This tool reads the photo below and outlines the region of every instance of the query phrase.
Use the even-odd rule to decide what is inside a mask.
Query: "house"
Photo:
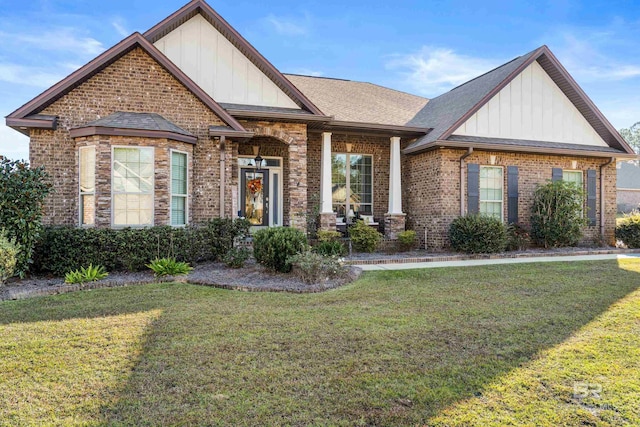
[[[447,230],[454,217],[475,211],[507,221],[528,224],[534,188],[549,180],[564,179],[576,182],[585,189],[586,236],[613,239],[616,209],[616,159],[634,158],[634,153],[545,45],[431,100],[368,83],[336,79],[282,74],[203,0],[194,0],[143,34],[134,33],[6,117],[7,124],[30,137],[30,160],[33,165],[44,165],[54,179],[55,191],[46,201],[45,223],[105,227],[196,224],[210,218],[246,216],[256,226],[289,226],[305,229],[308,217],[319,211],[319,226],[324,229],[334,229],[353,212],[378,223],[390,239],[406,228],[416,230],[423,246],[434,250],[447,246]]]
[[[640,208],[640,167],[636,161],[624,162],[617,162],[617,209],[619,213],[629,213]]]

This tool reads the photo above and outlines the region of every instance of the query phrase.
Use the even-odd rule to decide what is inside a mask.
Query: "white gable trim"
[[[483,106],[452,134],[460,135],[544,141],[607,147],[608,145],[593,128],[573,104],[538,63],[534,61]]]
[[[290,108],[300,107],[289,97],[267,76],[223,35],[198,13],[196,15],[154,43],[156,47],[217,102],[250,105]]]

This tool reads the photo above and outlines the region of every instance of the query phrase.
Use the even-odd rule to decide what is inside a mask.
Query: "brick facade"
[[[440,249],[448,246],[447,234],[450,223],[460,215],[460,157],[465,154],[466,150],[438,149],[413,156],[405,157],[403,163],[403,176],[404,204],[407,214],[407,228],[416,230],[421,243],[430,249]],[[529,227],[533,196],[536,186],[550,180],[553,168],[572,169],[572,161],[577,161],[576,170],[585,171],[592,168],[597,172],[596,226],[584,227],[584,240],[598,238],[600,231],[600,167],[609,159],[566,156],[538,155],[534,154],[476,151],[465,159],[465,164],[474,163],[482,165],[490,165],[490,156],[495,156],[495,166],[504,167],[504,218],[507,218],[507,166],[519,166],[519,200],[518,204],[519,216],[519,223]],[[607,243],[613,244],[614,240],[616,201],[616,171],[614,163],[605,168],[605,234]],[[586,172],[582,181],[586,187]],[[464,202],[466,210],[466,181]]]

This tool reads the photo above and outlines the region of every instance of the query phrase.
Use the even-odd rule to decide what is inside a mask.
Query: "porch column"
[[[336,230],[336,215],[333,211],[332,204],[331,171],[331,138],[332,134],[329,132],[322,132],[322,139],[321,164],[321,183],[320,188],[321,192],[320,227],[321,230],[334,231]]]
[[[406,214],[402,212],[402,197],[401,174],[401,166],[400,137],[390,137],[390,163],[389,186],[388,211],[385,215],[385,237],[392,239],[397,239],[397,233],[405,230]]]

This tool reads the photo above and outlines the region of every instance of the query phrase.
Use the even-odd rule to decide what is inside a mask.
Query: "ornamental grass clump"
[[[65,283],[74,284],[96,281],[106,278],[108,274],[106,270],[103,266],[96,266],[90,265],[86,268],[82,267],[78,270],[68,272],[65,276]]]
[[[146,266],[151,269],[156,277],[169,276],[185,275],[192,271],[193,269],[188,263],[184,262],[178,261],[174,258],[162,258],[158,259],[155,259]]]

